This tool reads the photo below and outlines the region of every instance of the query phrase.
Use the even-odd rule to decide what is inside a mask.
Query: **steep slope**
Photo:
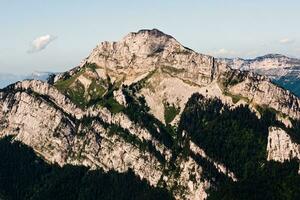
[[[221,81],[223,83],[225,94],[231,95],[237,100],[242,99],[252,106],[257,107],[269,107],[273,109],[281,115],[287,117],[287,116],[292,118],[299,119],[300,115],[299,108],[300,102],[299,98],[290,92],[272,83],[271,80],[264,76],[258,75],[252,72],[245,72],[237,70],[233,70],[225,73],[221,76]]]
[[[161,32],[161,31],[155,29],[153,30],[142,30],[136,33],[130,33],[120,41],[111,43],[107,42],[102,43],[96,47],[85,61],[85,63],[95,63],[106,74],[110,76],[112,80],[121,81],[129,85],[133,82],[137,81],[147,73],[159,67],[170,66],[179,73],[175,75],[185,80],[192,81],[200,85],[209,83],[216,76],[217,70],[213,57],[202,55],[184,47],[172,37]]]
[[[252,59],[243,59],[239,58],[233,59],[218,59],[222,62],[228,64],[231,68],[246,71],[251,71],[263,75],[268,76],[273,81],[283,87],[293,92],[298,96],[300,96],[300,88],[299,90],[300,76],[299,69],[300,63],[300,59],[292,58],[283,55],[277,54],[270,54],[263,56]]]
[[[269,109],[264,110],[260,110],[260,118],[246,106],[240,106],[232,108],[224,104],[217,98],[212,98],[208,99],[203,96],[195,93],[188,102],[180,122],[179,130],[184,130],[188,138],[199,148],[204,149],[206,153],[212,160],[220,162],[227,167],[238,181],[222,181],[218,176],[216,180],[219,184],[217,188],[212,187],[210,194],[209,199],[292,199],[298,199],[300,196],[299,184],[300,186],[300,177],[297,173],[299,168],[299,145],[295,144],[299,141],[299,125],[293,125],[294,128],[288,128],[282,123],[276,119],[276,113]],[[282,162],[280,163],[273,162],[273,160]],[[293,136],[288,136],[288,133]],[[227,172],[228,176],[231,173]]]
[[[299,99],[289,92],[275,85],[264,76],[232,69],[210,56],[199,54],[183,46],[172,37],[154,29],[131,33],[118,42],[104,42],[97,46],[81,65],[71,70],[56,76],[47,83],[35,80],[19,82],[0,91],[0,137],[9,135],[29,146],[38,154],[49,162],[63,166],[69,164],[86,166],[92,169],[113,170],[120,173],[132,170],[135,175],[148,181],[151,186],[164,188],[171,192],[176,199],[205,199],[211,190],[217,191],[225,185],[231,185],[243,178],[249,178],[241,175],[245,167],[225,160],[210,142],[212,138],[203,136],[207,141],[198,140],[198,135],[211,129],[218,130],[216,136],[222,132],[217,127],[228,114],[231,124],[225,133],[236,133],[231,137],[226,137],[215,144],[229,144],[245,154],[233,154],[239,157],[238,161],[245,161],[252,152],[250,146],[259,153],[249,164],[257,169],[261,161],[267,162],[267,148],[269,127],[280,128],[287,131],[294,143],[298,143],[297,121],[300,117]],[[248,144],[238,143],[238,127],[243,127],[243,138],[251,138]],[[215,114],[216,120],[203,118],[198,104],[206,105],[203,112]],[[265,120],[264,110],[273,110],[272,123]],[[245,110],[238,112],[233,109],[246,105]],[[208,102],[216,100],[220,102],[211,107]],[[235,114],[243,114],[237,120]],[[224,151],[229,149],[221,145]],[[252,124],[244,127],[243,123]],[[273,152],[273,145],[268,151]],[[255,127],[256,124],[260,124],[260,128]]]
[[[136,33],[131,33],[118,42],[104,42],[97,46],[87,58],[82,62],[81,66],[57,77],[56,81],[63,81],[68,84],[69,78],[66,82],[66,77],[75,77],[80,76],[76,80],[81,83],[81,86],[75,88],[82,88],[81,93],[88,88],[93,81],[93,78],[83,79],[90,76],[87,72],[83,75],[79,72],[92,65],[94,69],[94,76],[98,76],[102,80],[106,80],[108,76],[110,81],[117,89],[122,85],[139,85],[137,93],[144,96],[152,114],[163,122],[165,119],[162,110],[166,109],[166,105],[171,105],[178,109],[182,112],[184,106],[191,94],[198,92],[206,96],[216,96],[229,104],[233,97],[244,97],[249,99],[259,105],[270,104],[268,100],[264,100],[258,96],[254,98],[249,94],[254,94],[252,90],[256,90],[246,82],[252,77],[250,82],[260,89],[255,92],[260,92],[272,99],[274,95],[280,97],[271,103],[271,107],[280,112],[297,118],[299,110],[298,102],[297,98],[273,84],[264,77],[247,73],[238,75],[240,84],[234,90],[232,95],[229,90],[233,84],[223,84],[224,80],[232,79],[233,74],[238,74],[238,71],[234,72],[225,63],[210,56],[199,54],[183,46],[172,37],[155,29],[153,30],[142,30]],[[280,98],[288,95],[292,105],[287,105],[286,100],[281,101]],[[234,98],[235,101],[240,99]]]
[[[117,173],[112,171],[106,172],[99,170],[89,170],[87,167],[67,165],[63,167],[47,163],[36,155],[32,149],[17,141],[13,141],[9,136],[0,140],[0,155],[1,159],[0,168],[0,195],[1,199],[29,199],[36,200],[40,199],[47,200],[60,199],[69,200],[100,199],[104,200],[113,199],[133,199],[138,200],[142,199],[153,200],[162,199],[160,200],[173,199],[167,191],[162,189],[149,186],[145,180],[141,180],[130,171],[123,173]]]
[[[10,135],[15,136],[15,140],[18,140],[31,147],[46,160],[61,165],[69,164],[80,165],[96,168],[100,168],[106,171],[113,170],[120,172],[125,172],[132,169],[135,174],[142,178],[147,179],[151,185],[156,186],[162,185],[172,191],[177,198],[198,199],[203,199],[206,195],[205,190],[208,186],[207,181],[191,181],[188,173],[199,180],[201,176],[202,170],[201,166],[188,156],[174,154],[175,148],[180,148],[172,138],[169,132],[159,121],[145,113],[145,117],[149,116],[147,128],[144,121],[139,123],[132,121],[123,113],[117,113],[113,114],[108,110],[101,106],[97,106],[84,110],[74,104],[54,87],[39,81],[26,81],[9,87],[1,92],[1,113],[0,117],[1,121],[1,136]],[[137,111],[138,108],[127,109],[126,113],[132,113]]]

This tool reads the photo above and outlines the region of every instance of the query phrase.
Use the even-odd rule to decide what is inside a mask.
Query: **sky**
[[[249,58],[270,53],[279,53],[300,58],[300,28],[299,24],[300,16],[300,0],[253,0],[249,1],[235,0],[122,0],[111,0],[107,1],[91,0],[0,0],[0,73],[24,74],[39,71],[61,72],[77,66],[81,60],[88,56],[92,49],[99,43],[103,41],[118,41],[130,32],[135,32],[141,29],[149,29],[156,28],[174,37],[182,44],[198,52],[220,57],[236,57]]]

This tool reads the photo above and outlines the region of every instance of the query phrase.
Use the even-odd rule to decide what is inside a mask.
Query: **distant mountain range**
[[[259,74],[267,76],[275,83],[289,90],[298,96],[300,96],[300,59],[295,58],[291,58],[280,54],[267,54],[269,55],[262,56],[252,59],[243,59],[239,58],[231,59],[223,58],[225,59],[218,59],[228,64],[231,68],[235,69],[239,69],[245,71],[252,71]]]
[[[20,81],[28,79],[39,80],[46,81],[50,75],[52,75],[56,73],[48,72],[41,72],[35,71],[37,72],[32,72],[34,73],[24,75],[20,74],[19,75],[6,73],[0,73],[0,88],[3,88],[9,85],[18,81]]]

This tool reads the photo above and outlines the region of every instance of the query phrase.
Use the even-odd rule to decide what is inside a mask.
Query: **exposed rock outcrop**
[[[247,100],[249,104],[258,105],[264,107],[269,107],[292,118],[300,119],[300,99],[290,92],[272,83],[267,77],[259,75],[249,72],[231,71],[225,75],[222,79],[226,80],[231,79],[231,83],[228,84],[226,89],[229,94],[234,95],[239,98],[243,98]]]
[[[209,187],[209,183],[204,180],[199,182],[202,172],[202,168],[192,158],[188,157],[187,159],[178,157],[177,164],[181,178],[178,180],[172,172],[165,174],[165,170],[169,171],[167,165],[157,158],[154,152],[146,147],[150,145],[169,162],[172,155],[172,151],[159,141],[154,138],[148,131],[132,121],[125,115],[121,113],[115,114],[110,113],[107,109],[98,107],[82,110],[75,105],[54,87],[45,83],[38,81],[27,81],[15,85],[0,92],[0,120],[1,124],[0,129],[0,136],[11,135],[18,140],[31,147],[41,156],[49,162],[56,163],[60,165],[70,164],[87,166],[95,169],[100,168],[106,170],[114,170],[119,172],[123,172],[132,169],[136,175],[149,181],[150,185],[158,186],[166,184],[171,191],[175,187],[181,188],[180,192],[175,190],[174,195],[177,199],[204,199],[207,195],[205,191]],[[197,177],[197,181],[189,178],[191,177]],[[72,115],[72,110],[77,113]],[[143,150],[140,144],[144,144]]]
[[[270,160],[279,161],[277,162],[282,162],[293,159],[294,158],[300,159],[300,145],[292,141],[291,137],[282,129],[277,127],[270,127],[269,132],[267,150],[268,154],[267,159]]]
[[[213,80],[218,72],[220,66],[215,61],[213,57],[200,54],[193,51],[183,46],[171,36],[165,34],[158,30],[155,29],[151,30],[142,30],[136,33],[131,33],[118,42],[103,42],[95,48],[85,62],[97,64],[100,68],[104,69],[105,73],[117,80],[123,79],[126,84],[130,84],[138,79],[142,75],[159,67],[171,67],[178,72],[177,76],[185,80],[193,81],[197,84],[201,85],[209,83]]]

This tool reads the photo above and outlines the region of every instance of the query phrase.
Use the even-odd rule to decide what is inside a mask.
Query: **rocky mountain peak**
[[[105,78],[108,74],[113,80],[121,80],[127,84],[130,84],[156,69],[160,68],[171,67],[173,71],[177,71],[181,78],[201,85],[211,82],[218,72],[221,67],[215,61],[213,57],[198,53],[181,45],[175,38],[156,29],[150,30],[141,30],[137,32],[130,33],[118,42],[103,42],[94,49],[81,66],[88,64],[95,64],[99,67],[98,72],[103,75],[99,77]]]
[[[136,55],[137,56],[145,57],[153,55],[153,54],[162,52],[166,50],[172,52],[173,50],[173,52],[180,49],[184,49],[184,47],[171,36],[166,34],[161,31],[156,29],[148,30],[144,29],[137,32],[134,32],[130,33],[121,40],[121,44],[125,45],[126,48],[128,48],[129,52]]]
[[[128,58],[133,58],[138,57],[143,58],[152,57],[160,53],[167,52],[177,52],[183,50],[188,50],[180,44],[176,39],[169,35],[168,35],[157,29],[147,30],[149,29],[144,29],[137,32],[132,32],[128,34],[121,40],[117,42],[103,42],[96,47],[91,54],[89,58],[93,57],[94,54],[98,54],[103,51],[108,53],[108,51],[113,50],[113,53],[119,53]],[[90,58],[88,61],[92,61]]]
[[[170,35],[166,34],[163,32],[157,29],[144,29],[140,30],[136,32],[132,32],[128,34],[128,35],[124,37],[124,40],[138,37],[153,38],[158,38],[175,39]]]

